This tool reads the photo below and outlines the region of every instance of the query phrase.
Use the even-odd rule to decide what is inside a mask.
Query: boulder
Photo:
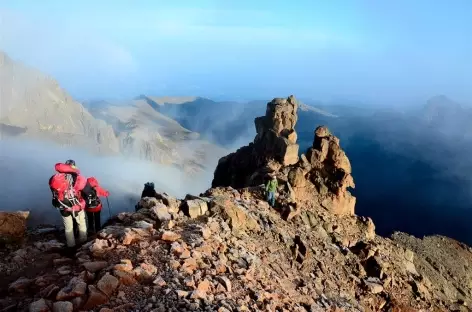
[[[143,229],[148,230],[153,228],[154,227],[152,223],[147,222],[143,220],[138,221],[134,222],[132,226],[137,229]]]
[[[66,286],[59,291],[56,296],[56,300],[62,301],[71,299],[75,297],[83,296],[86,292],[87,284],[83,281],[77,277],[73,277]]]
[[[382,292],[383,291],[383,287],[382,284],[378,278],[367,278],[367,279],[362,281],[364,281],[364,284],[367,290],[373,294],[377,294]]]
[[[122,244],[125,245],[129,245],[133,243],[144,239],[149,237],[151,234],[152,229],[153,231],[152,225],[146,224],[147,228],[139,228],[135,227],[129,228],[124,228],[124,232],[120,238]]]
[[[33,280],[23,277],[21,277],[9,285],[8,290],[11,292],[24,293],[29,287],[33,282]]]
[[[185,201],[183,209],[184,213],[191,218],[194,219],[205,214],[208,210],[208,206],[206,202],[204,200],[198,199],[193,199]]]
[[[219,278],[218,278],[220,282],[226,289],[226,291],[231,292],[232,290],[232,286],[231,282],[229,278],[225,276],[219,276]]]
[[[153,282],[153,284],[159,286],[159,287],[163,287],[167,284],[164,279],[160,276],[158,276]]]
[[[158,203],[157,205],[150,208],[151,215],[155,220],[164,221],[168,221],[172,219],[172,217],[168,210],[168,207],[162,203]]]
[[[97,306],[105,303],[109,301],[108,300],[107,296],[100,291],[94,286],[93,285],[89,285],[88,287],[89,291],[89,295],[88,299],[83,308],[83,310],[90,310]]]
[[[96,261],[94,262],[89,262],[83,263],[83,265],[86,269],[88,271],[92,273],[98,272],[99,271],[107,267],[108,265],[109,264],[105,261]]]
[[[305,184],[306,180],[304,174],[303,169],[299,167],[297,167],[292,169],[291,169],[288,175],[288,182],[294,187],[303,187]]]
[[[127,259],[122,259],[118,265],[117,263],[114,267],[114,270],[119,271],[129,272],[133,270],[133,266],[131,260]]]
[[[14,243],[22,241],[25,237],[27,220],[30,213],[29,211],[25,211],[9,212],[0,211],[0,240],[9,243]]]
[[[143,199],[142,197],[137,206],[138,208],[138,210],[143,208],[146,209],[150,209],[153,207],[154,207],[160,203],[160,202],[157,198],[153,197],[144,197]]]
[[[157,272],[157,268],[154,265],[145,263],[141,263],[139,267],[135,268],[133,271],[134,274],[137,279],[138,280],[142,282],[150,282],[155,279],[154,278]]]
[[[101,278],[97,284],[97,288],[103,292],[103,293],[109,297],[110,297],[119,285],[119,280],[115,277],[114,276],[107,273]]]
[[[166,193],[157,193],[156,196],[156,198],[160,199],[164,205],[166,205],[169,209],[171,211],[179,211],[180,201]]]
[[[129,272],[117,270],[116,270],[113,272],[114,276],[118,278],[120,283],[124,285],[129,286],[134,285],[138,283],[135,277],[133,272]]]
[[[50,307],[47,305],[46,300],[43,298],[33,302],[29,305],[29,312],[47,312],[51,311]]]
[[[170,231],[164,231],[161,236],[161,240],[167,241],[170,242],[174,242],[180,239],[181,237],[181,235],[177,233]]]
[[[103,254],[109,250],[113,249],[115,247],[111,245],[108,240],[104,239],[99,239],[97,238],[90,244],[89,249],[94,255],[99,255]],[[112,235],[113,234],[109,234],[111,238]]]
[[[249,230],[256,231],[260,231],[260,227],[257,221],[248,214],[246,210],[242,207],[235,204],[232,200],[225,198],[218,198],[213,200],[210,204],[212,214],[217,214],[227,220],[232,230],[236,232],[241,231]]]
[[[53,304],[53,312],[73,312],[74,308],[72,303],[67,301],[58,301]]]

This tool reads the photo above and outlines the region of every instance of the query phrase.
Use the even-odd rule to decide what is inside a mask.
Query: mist
[[[57,162],[63,162],[69,159],[74,159],[83,176],[87,177],[94,176],[104,188],[110,191],[109,202],[112,215],[125,211],[134,211],[134,206],[139,200],[144,184],[149,181],[155,183],[156,191],[166,192],[175,197],[182,198],[188,193],[197,194],[206,190],[211,184],[211,173],[205,172],[197,176],[189,177],[177,168],[128,158],[122,156],[106,157],[94,155],[79,149],[61,147],[44,141],[16,139],[0,139],[0,205],[0,210],[7,211],[27,210],[31,212],[28,222],[31,227],[40,224],[48,224],[61,225],[60,213],[51,205],[51,194],[48,183],[49,178],[55,173],[54,166]],[[102,222],[108,219],[109,213],[106,199],[102,198],[103,205],[102,216]]]
[[[300,114],[297,129],[301,152],[312,144],[314,125],[325,124],[337,136],[352,165],[352,172],[356,186],[352,191],[356,199],[356,214],[371,217],[376,225],[376,232],[386,237],[396,230],[419,236],[438,234],[448,236],[472,245],[472,229],[469,224],[472,213],[472,144],[471,108],[466,105],[460,105],[443,97],[435,97],[430,100],[426,99],[407,110],[401,110],[393,106],[382,109],[373,108],[369,111],[331,107],[338,113],[339,118],[329,118],[313,115]],[[323,107],[329,111],[330,106]]]
[[[216,102],[211,99],[201,98],[197,98],[191,101],[176,105],[170,104],[159,105],[150,98],[146,98],[147,102],[157,111],[177,121],[185,128],[200,134],[202,138],[219,145],[223,146],[228,150],[233,151],[253,141],[254,137],[256,133],[254,123],[254,119],[259,116],[265,115],[267,101],[260,101],[240,102],[230,101]]]

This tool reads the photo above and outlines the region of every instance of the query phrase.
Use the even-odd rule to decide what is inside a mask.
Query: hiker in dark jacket
[[[144,184],[144,188],[141,195],[141,198],[148,197],[156,197],[156,195],[155,186],[153,182],[148,182]]]
[[[155,186],[153,182],[148,182],[144,184],[144,187],[141,195],[141,199],[147,197],[152,197],[157,198],[157,193],[155,190]],[[135,206],[135,210],[136,212],[140,209],[142,208],[138,202]]]
[[[273,175],[266,185],[265,189],[266,193],[267,200],[270,206],[273,207],[275,206],[275,195],[278,185],[277,179],[275,175]]]

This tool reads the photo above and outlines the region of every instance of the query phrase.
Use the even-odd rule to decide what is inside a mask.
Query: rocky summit
[[[211,187],[228,186],[236,188],[259,185],[267,179],[269,174],[275,174],[279,180],[283,181],[289,194],[289,200],[294,204],[285,206],[294,209],[297,201],[300,206],[314,205],[323,207],[337,214],[344,215],[350,215],[354,214],[355,199],[347,189],[355,186],[351,171],[351,166],[349,160],[339,144],[339,139],[330,133],[326,127],[321,126],[315,129],[313,146],[298,158],[299,149],[295,127],[298,118],[297,115],[298,103],[293,95],[285,99],[277,98],[267,104],[266,115],[255,119],[255,125],[257,134],[253,142],[231,154],[221,158],[215,171]]]
[[[135,213],[123,212],[114,217],[97,235],[93,236],[73,254],[65,253],[57,231],[46,229],[30,231],[20,245],[9,245],[0,251],[0,310],[5,311],[213,311],[224,312],[247,311],[338,311],[472,311],[472,248],[446,237],[434,236],[419,239],[403,233],[396,233],[389,238],[376,236],[374,224],[370,218],[354,215],[355,200],[347,189],[354,186],[349,161],[339,145],[339,140],[324,127],[315,129],[313,147],[299,157],[295,130],[297,103],[293,96],[286,99],[276,99],[269,103],[266,116],[256,119],[257,135],[253,143],[221,159],[216,170],[212,188],[198,196],[188,195],[182,200],[161,192],[141,199]],[[278,200],[275,208],[268,207],[261,184],[268,173],[275,174],[279,181]]]

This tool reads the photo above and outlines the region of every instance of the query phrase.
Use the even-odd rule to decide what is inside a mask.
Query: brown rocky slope
[[[80,104],[64,91],[54,79],[35,69],[14,60],[0,50],[0,139],[11,137],[18,139],[23,138],[43,139],[55,142],[63,146],[87,147],[92,152],[102,154],[113,155],[119,153],[119,145],[112,128],[104,122],[96,119]]]
[[[22,248],[3,250],[0,272],[1,305],[4,311],[340,311],[472,311],[472,248],[440,236],[420,240],[399,232],[387,239],[376,235],[372,220],[354,215],[352,197],[346,189],[354,185],[348,160],[339,145],[339,140],[323,127],[316,129],[314,143],[307,157],[290,154],[296,151],[293,127],[296,120],[296,100],[292,96],[288,100],[277,99],[268,104],[267,116],[256,119],[258,136],[252,144],[221,160],[215,172],[214,187],[199,196],[188,196],[181,201],[162,193],[142,199],[137,213],[120,213],[97,236],[92,238],[72,257],[63,254],[54,234],[37,233],[27,238]],[[270,208],[263,198],[263,190],[259,184],[268,172],[276,174],[279,179],[279,201],[276,209]]]

